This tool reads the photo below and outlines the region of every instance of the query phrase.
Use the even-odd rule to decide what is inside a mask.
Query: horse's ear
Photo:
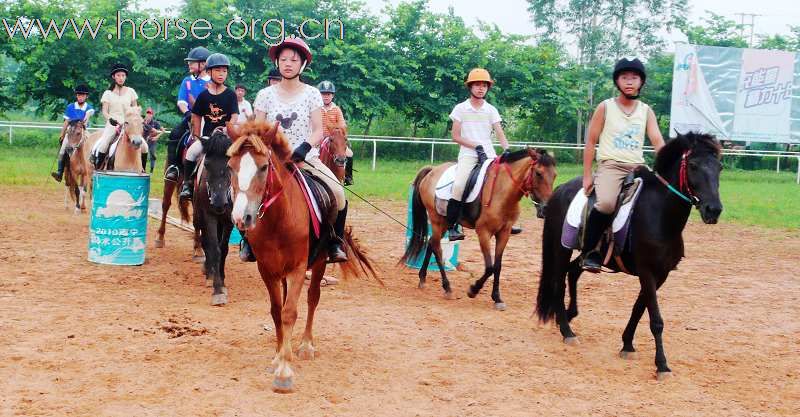
[[[271,138],[275,136],[278,130],[278,125],[279,127],[280,123],[279,121],[275,121],[277,122],[273,123],[269,130],[267,132],[267,136]]]

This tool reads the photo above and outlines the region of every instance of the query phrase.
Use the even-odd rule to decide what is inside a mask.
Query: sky
[[[690,11],[689,19],[694,23],[700,23],[706,9],[740,23],[741,19],[736,13],[758,13],[754,20],[755,34],[768,34],[789,33],[789,25],[800,25],[800,9],[795,6],[797,0],[764,0],[757,2],[750,0],[689,0]],[[476,24],[479,19],[488,23],[496,23],[504,32],[528,35],[534,34],[534,29],[527,9],[528,3],[524,0],[429,0],[430,10],[445,13],[451,5],[454,9],[455,14],[461,16],[469,24]],[[159,8],[170,7],[179,4],[179,0],[141,0],[142,4],[147,7]],[[368,7],[377,14],[383,7],[386,2],[396,5],[401,0],[365,0]],[[685,36],[678,32],[670,34],[665,32],[661,35],[668,41],[681,42],[686,40]],[[750,17],[746,17],[745,23],[750,23]]]

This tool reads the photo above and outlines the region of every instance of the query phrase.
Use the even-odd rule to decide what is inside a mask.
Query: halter
[[[679,185],[677,189],[673,186],[659,174],[655,171],[655,176],[666,186],[668,190],[675,194],[682,199],[692,205],[696,206],[699,204],[700,200],[694,193],[689,183],[688,174],[688,158],[691,154],[691,150],[688,150],[682,154],[679,172]],[[683,193],[685,189],[686,194]]]
[[[347,157],[343,155],[337,155],[333,154],[331,149],[332,143],[332,138],[328,135],[323,141],[320,147],[320,159],[323,160],[327,157],[330,156],[332,160],[337,166],[342,167],[346,166]]]
[[[80,141],[77,144],[73,145],[69,143],[68,139],[64,139],[68,141],[67,144],[67,149],[71,149],[71,151],[67,151],[70,155],[76,150],[80,148],[84,143],[88,135],[84,126]],[[75,126],[69,126],[68,131],[69,132],[71,133]]]
[[[523,195],[523,196],[527,197],[533,193],[533,174],[535,165],[538,163],[538,158],[532,157],[523,179],[518,182],[514,177],[511,171],[509,163],[496,161],[493,168],[494,174],[489,192],[490,194],[489,200],[486,205],[486,208],[490,206],[494,196],[493,192],[495,187],[495,184],[500,172],[501,167],[504,167],[512,182]]]
[[[267,178],[261,205],[259,206],[258,213],[258,218],[261,219],[264,215],[265,211],[278,199],[284,190],[282,186],[278,190],[273,190],[277,176],[277,173],[273,162],[272,161],[272,150],[268,149],[268,159]]]

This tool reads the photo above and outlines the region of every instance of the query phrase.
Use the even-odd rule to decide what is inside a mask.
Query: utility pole
[[[744,37],[743,30],[745,26],[749,26],[750,30],[750,33],[748,46],[752,47],[753,43],[754,31],[754,25],[755,17],[762,16],[758,14],[748,13],[736,13],[736,15],[740,17],[740,37]],[[750,17],[750,23],[745,23],[745,17]]]

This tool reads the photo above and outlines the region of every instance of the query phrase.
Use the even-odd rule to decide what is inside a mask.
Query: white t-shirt
[[[496,108],[485,101],[481,107],[477,109],[473,108],[468,98],[467,100],[456,105],[449,116],[451,120],[461,122],[461,136],[472,142],[476,142],[482,145],[487,157],[492,158],[497,155],[492,145],[492,139],[493,125],[502,120]],[[462,145],[458,157],[466,155],[477,157],[477,153],[474,149],[463,146]]]
[[[250,102],[244,99],[240,102],[238,102],[238,107],[239,111],[238,116],[238,123],[242,123],[246,121],[248,116],[251,116],[253,113],[253,109]]]
[[[254,102],[254,110],[266,113],[266,120],[271,123],[279,121],[281,130],[287,137],[290,146],[293,150],[302,143],[309,141],[312,132],[311,119],[311,112],[320,109],[323,105],[321,94],[317,88],[304,84],[304,88],[288,102],[284,101],[278,94],[276,86],[267,87],[259,91]],[[319,156],[317,147],[312,149],[306,157]]]
[[[125,113],[131,108],[134,101],[138,99],[138,96],[134,89],[129,87],[125,87],[121,95],[113,92],[109,90],[105,90],[101,98],[101,103],[108,103],[108,112],[110,117],[121,123],[125,122]]]

